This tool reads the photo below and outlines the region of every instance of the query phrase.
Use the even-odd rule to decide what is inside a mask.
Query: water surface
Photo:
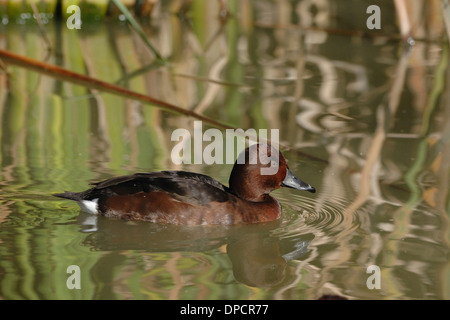
[[[333,30],[365,30],[365,19],[339,21],[346,9],[331,6],[318,9],[333,13],[323,22],[319,19],[308,28],[300,28],[308,12],[301,1],[275,3],[268,1],[228,1],[231,14],[225,21],[218,19],[218,3],[194,1],[186,16],[175,15],[169,5],[157,6],[154,20],[144,25],[151,41],[170,62],[161,66],[137,36],[123,23],[108,20],[72,31],[51,20],[45,27],[53,51],[47,52],[36,24],[9,24],[0,26],[1,48],[124,87],[222,121],[237,128],[277,129],[291,170],[318,190],[316,194],[283,189],[273,193],[283,205],[283,219],[269,224],[230,227],[208,226],[189,227],[156,225],[95,217],[80,212],[76,204],[50,196],[56,192],[85,190],[91,182],[133,172],[183,169],[207,174],[227,185],[232,165],[173,164],[171,133],[181,127],[193,132],[193,118],[167,112],[133,100],[63,81],[12,64],[0,72],[0,299],[317,299],[326,294],[355,299],[449,299],[449,246],[450,80],[448,45],[432,27],[411,48],[397,39],[379,35],[367,37]],[[81,289],[68,289],[68,266],[78,265],[81,272]],[[369,289],[367,267],[379,266],[381,288]],[[384,34],[396,34],[395,17],[385,14]],[[203,122],[204,130],[212,127]]]

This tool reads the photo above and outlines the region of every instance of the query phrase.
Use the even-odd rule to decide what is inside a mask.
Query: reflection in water
[[[215,249],[224,246],[231,263],[234,276],[237,281],[253,287],[271,287],[279,284],[285,280],[286,275],[287,263],[300,258],[309,251],[308,246],[314,236],[310,234],[292,236],[288,238],[275,237],[271,233],[279,227],[279,222],[273,222],[259,225],[237,226],[181,226],[153,224],[144,222],[109,219],[102,217],[96,217],[82,213],[78,219],[82,226],[82,231],[90,233],[82,243],[93,250],[100,251],[114,252],[130,250],[148,252],[201,252]]]

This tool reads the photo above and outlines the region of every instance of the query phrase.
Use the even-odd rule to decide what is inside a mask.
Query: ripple
[[[355,224],[353,216],[346,216],[344,213],[348,205],[348,201],[340,197],[334,195],[329,197],[321,195],[323,196],[318,199],[306,197],[304,196],[291,194],[288,201],[283,201],[283,197],[281,197],[285,214],[285,220],[284,224],[289,225],[297,229],[300,228],[300,225],[305,225],[301,228],[312,227],[317,230],[325,231],[333,233],[342,231],[343,229],[347,229]]]

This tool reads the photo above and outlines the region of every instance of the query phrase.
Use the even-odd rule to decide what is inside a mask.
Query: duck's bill
[[[316,192],[315,188],[299,179],[288,169],[287,170],[286,176],[285,178],[281,185],[284,187],[287,187],[299,190],[308,191],[312,193]]]

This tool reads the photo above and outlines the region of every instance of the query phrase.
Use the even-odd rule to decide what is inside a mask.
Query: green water
[[[400,40],[379,36],[365,37],[345,32],[329,32],[299,28],[307,11],[300,2],[229,1],[230,16],[223,22],[218,18],[219,2],[193,1],[185,16],[175,15],[173,2],[157,7],[152,20],[143,24],[150,41],[170,63],[161,66],[138,36],[122,22],[106,21],[71,30],[53,20],[44,26],[52,49],[49,53],[36,24],[0,24],[0,48],[121,86],[222,121],[238,128],[277,129],[291,170],[318,190],[316,195],[283,189],[273,192],[284,208],[282,221],[260,225],[227,227],[209,226],[187,227],[112,220],[81,213],[76,204],[50,196],[54,192],[85,190],[91,182],[134,172],[182,169],[207,174],[227,185],[232,165],[174,164],[170,154],[177,142],[170,140],[173,131],[180,128],[193,132],[194,118],[163,111],[153,106],[71,83],[13,65],[0,69],[0,299],[314,299],[329,294],[355,299],[450,299],[449,247],[450,77],[448,45],[444,36],[430,26],[412,48],[406,48]],[[328,7],[318,9],[330,14],[325,22],[316,21],[315,27],[338,30],[365,30],[365,4],[343,9],[330,0]],[[382,31],[388,35],[397,31],[392,10],[383,15]],[[368,288],[368,266],[379,266],[380,288]],[[78,265],[80,289],[70,288],[68,266]],[[203,131],[212,127],[203,122]]]

